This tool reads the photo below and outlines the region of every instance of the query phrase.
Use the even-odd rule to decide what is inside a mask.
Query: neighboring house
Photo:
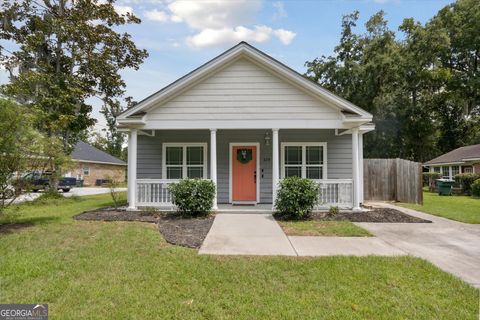
[[[244,204],[273,203],[279,180],[289,176],[298,176],[313,179],[320,184],[321,207],[337,206],[358,209],[363,199],[363,134],[374,129],[371,114],[324,89],[278,61],[248,44],[242,42],[130,108],[118,117],[119,128],[129,133],[128,185],[129,208],[134,209],[141,206],[171,206],[171,198],[167,185],[185,177],[211,179],[217,186],[216,208],[218,203]]]
[[[425,163],[424,166],[428,168],[430,172],[435,172],[439,173],[444,177],[452,179],[456,174],[463,173],[480,173],[480,144],[462,147],[461,147],[440,156]]]
[[[84,186],[94,186],[97,179],[114,179],[121,182],[125,181],[127,164],[123,161],[80,140],[76,145],[71,155],[71,157],[75,164],[73,169],[65,175],[68,176],[75,177],[80,180],[84,180]]]

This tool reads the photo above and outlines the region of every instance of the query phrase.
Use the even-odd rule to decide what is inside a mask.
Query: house
[[[463,173],[480,173],[480,143],[475,145],[461,147],[440,156],[425,163],[424,166],[428,168],[430,172],[435,172],[440,173],[443,177],[453,179],[456,174]]]
[[[74,168],[64,176],[74,177],[84,181],[84,186],[90,186],[95,185],[97,179],[114,179],[120,182],[125,182],[127,163],[82,141],[79,141],[75,146],[71,156],[74,163]]]
[[[274,204],[279,179],[290,176],[299,176],[312,179],[320,184],[321,207],[326,208],[332,206],[359,209],[363,198],[363,134],[373,130],[372,115],[351,103],[333,94],[266,54],[245,42],[242,42],[125,111],[117,119],[119,128],[129,134],[128,151],[128,191],[129,208],[171,206],[171,198],[167,185],[185,177],[211,179],[217,186],[215,209],[220,204]]]

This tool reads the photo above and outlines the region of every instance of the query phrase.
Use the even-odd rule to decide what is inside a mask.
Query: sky
[[[149,56],[138,70],[125,70],[121,73],[127,85],[127,95],[132,96],[135,101],[139,101],[172,82],[241,41],[246,41],[301,73],[305,72],[304,62],[323,55],[331,55],[340,38],[342,16],[357,10],[361,12],[357,32],[363,32],[363,25],[370,16],[381,10],[385,11],[390,28],[396,30],[404,18],[412,17],[416,20],[425,23],[442,8],[454,0],[332,0],[303,1],[231,0],[201,0],[191,1],[169,0],[117,0],[115,6],[118,13],[132,12],[142,20],[142,24],[123,26],[120,31],[130,33],[137,46],[148,51]],[[94,105],[93,117],[97,119],[96,131],[105,128],[105,121],[99,112],[100,106],[99,101],[91,100]],[[7,81],[6,74],[0,74],[0,82]]]

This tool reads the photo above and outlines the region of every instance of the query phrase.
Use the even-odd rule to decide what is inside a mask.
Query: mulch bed
[[[8,224],[4,224],[0,225],[0,234],[7,234],[12,233],[18,231],[22,229],[28,228],[33,226],[33,223],[10,223]]]
[[[386,223],[431,223],[431,221],[411,216],[407,214],[395,209],[385,208],[374,208],[369,211],[361,212],[340,212],[333,216],[326,215],[325,213],[321,214],[314,214],[313,219],[338,221],[341,220],[347,220],[353,222],[363,222]]]
[[[340,212],[334,215],[330,215],[326,212],[313,212],[308,219],[326,221],[341,221],[347,220],[353,222],[362,222],[385,223],[431,223],[431,221],[408,215],[398,210],[387,208],[371,208],[371,211],[359,212],[354,212],[350,211]],[[275,216],[275,218],[280,220],[284,218]]]
[[[173,244],[193,248],[200,248],[202,243],[210,229],[215,216],[197,217],[188,217],[182,216],[176,213],[149,212],[141,211],[135,211],[117,210],[110,208],[96,210],[86,212],[73,217],[77,220],[98,221],[135,221],[153,223],[157,224],[160,232],[167,242]]]

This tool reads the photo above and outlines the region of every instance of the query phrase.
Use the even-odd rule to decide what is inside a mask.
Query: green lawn
[[[309,220],[307,221],[278,221],[278,222],[286,234],[292,236],[334,236],[357,237],[371,236],[371,234],[366,230],[356,225],[349,221],[327,221]]]
[[[467,223],[478,224],[480,223],[480,199],[467,196],[440,196],[436,193],[424,191],[423,195],[424,197],[424,205],[419,205],[402,203],[398,204],[403,207],[412,209],[443,217]]]
[[[317,258],[244,257],[199,256],[195,250],[168,245],[161,237],[155,225],[135,222],[100,222],[74,221],[72,216],[85,210],[107,205],[109,201],[108,194],[75,199],[58,200],[50,204],[22,205],[13,220],[34,223],[33,227],[0,236],[0,302],[5,303],[48,303],[52,319],[279,319],[478,319],[479,291],[421,259],[409,257],[339,257]]]

